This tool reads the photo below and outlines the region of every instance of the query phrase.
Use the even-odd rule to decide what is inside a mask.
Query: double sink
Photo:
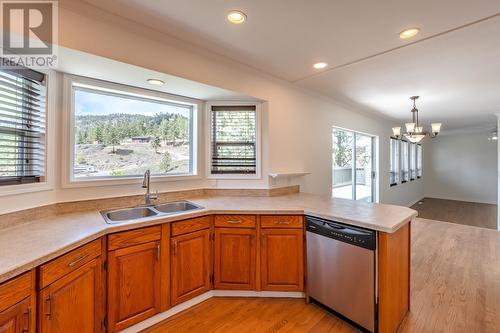
[[[101,215],[105,218],[106,223],[111,224],[123,222],[134,222],[132,221],[150,217],[169,215],[186,212],[204,208],[189,201],[177,201],[175,202],[170,202],[153,206],[141,206],[105,211],[101,212]]]

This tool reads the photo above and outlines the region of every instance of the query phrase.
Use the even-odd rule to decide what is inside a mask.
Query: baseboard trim
[[[275,298],[305,298],[305,293],[301,292],[285,292],[263,291],[259,292],[255,291],[222,290],[212,290],[205,293],[176,306],[175,306],[164,312],[160,313],[137,324],[120,331],[120,333],[137,333],[177,314],[213,297],[252,297]]]
[[[407,204],[407,207],[411,207],[419,202],[424,200],[426,198],[424,197],[423,197],[419,199],[414,202],[409,204],[408,206]]]

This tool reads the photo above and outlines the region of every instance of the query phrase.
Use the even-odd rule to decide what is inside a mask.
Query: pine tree
[[[159,136],[155,135],[151,142],[151,145],[155,151],[156,154],[158,154],[158,150],[161,146],[161,140]]]

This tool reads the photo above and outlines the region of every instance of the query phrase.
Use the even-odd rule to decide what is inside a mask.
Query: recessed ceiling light
[[[312,66],[316,69],[323,69],[327,67],[328,67],[328,63],[324,62],[319,62],[317,63],[316,63]]]
[[[245,22],[247,17],[246,14],[241,11],[237,10],[230,10],[227,15],[227,19],[232,23],[237,24],[241,24]]]
[[[401,33],[400,31],[400,35],[399,35],[401,39],[407,39],[415,36],[419,33],[420,29],[418,28],[411,28],[404,30]]]
[[[146,81],[150,84],[160,86],[165,84],[166,83],[162,80],[158,79],[149,79]]]

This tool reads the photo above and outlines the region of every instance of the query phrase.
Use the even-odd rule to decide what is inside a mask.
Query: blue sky
[[[77,116],[90,115],[107,115],[115,113],[134,114],[140,114],[148,116],[153,116],[157,114],[172,113],[181,114],[187,117],[189,116],[189,110],[185,108],[169,105],[132,99],[124,98],[116,96],[94,93],[77,89],[75,92],[75,113]]]

